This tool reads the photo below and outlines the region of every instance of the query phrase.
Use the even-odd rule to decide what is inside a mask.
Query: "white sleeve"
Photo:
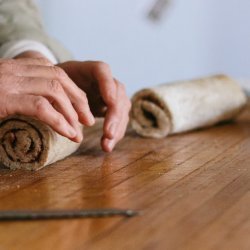
[[[21,40],[17,41],[14,41],[8,42],[4,44],[0,47],[0,58],[13,58],[18,55],[26,51],[35,51],[39,52],[45,56],[47,58],[54,64],[58,63],[56,58],[54,55],[46,46],[39,42],[32,40]]]

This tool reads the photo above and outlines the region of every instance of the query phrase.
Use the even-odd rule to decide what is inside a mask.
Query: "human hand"
[[[132,104],[126,94],[124,85],[117,80],[113,78],[110,68],[108,65],[102,62],[97,62],[89,61],[83,62],[71,61],[60,64],[58,64],[77,85],[86,93],[91,111],[95,117],[105,117],[103,129],[103,136],[101,140],[101,143],[103,150],[108,152],[112,151],[117,142],[123,138],[124,136],[129,119],[129,112]]]
[[[37,57],[32,58],[28,57],[16,59],[0,59],[0,118],[4,118],[10,115],[19,114],[36,117],[51,127],[60,134],[76,142],[82,141],[82,132],[79,125],[79,121],[83,124],[89,126],[94,124],[94,118],[89,107],[86,95],[67,75],[62,69],[54,65],[44,58],[40,58],[38,54]]]

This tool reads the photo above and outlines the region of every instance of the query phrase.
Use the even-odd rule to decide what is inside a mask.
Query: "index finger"
[[[116,102],[117,92],[117,86],[115,81],[112,75],[111,69],[110,69],[109,65],[103,62],[96,62],[93,66],[92,71],[92,75],[94,79],[98,82],[100,92],[102,97],[104,101],[107,106],[112,108],[113,104],[114,106]]]

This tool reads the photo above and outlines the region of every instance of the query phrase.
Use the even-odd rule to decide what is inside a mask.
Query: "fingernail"
[[[95,119],[93,115],[89,116],[91,117],[90,120],[90,124],[93,125],[95,124]]]
[[[68,125],[68,135],[72,138],[76,137],[77,133],[74,128]]]
[[[83,141],[83,137],[78,138],[80,137],[78,137],[76,140],[77,143],[81,143]]]
[[[89,112],[85,114],[82,112],[83,121],[84,119],[85,121],[85,125],[90,126],[91,126],[95,124],[95,119],[93,115],[89,109]]]
[[[74,126],[72,126],[76,132],[76,136],[75,138],[78,143],[80,143],[83,139],[83,127],[79,124],[81,123],[76,122],[72,124]]]
[[[110,135],[114,136],[116,131],[117,125],[118,124],[114,122],[112,123],[111,124],[108,130],[110,134]]]
[[[83,136],[78,134],[77,136],[73,138],[75,142],[80,143],[82,142],[83,138]]]
[[[81,129],[78,130],[78,135],[79,141],[80,143],[83,139],[82,129],[81,131]]]
[[[114,147],[115,141],[114,140],[110,140],[108,143],[108,147],[110,151],[112,151]]]

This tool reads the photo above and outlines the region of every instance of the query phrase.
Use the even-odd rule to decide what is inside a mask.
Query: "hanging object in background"
[[[132,128],[141,136],[157,138],[163,138],[169,134],[173,134],[210,126],[222,121],[226,121],[235,118],[246,104],[247,99],[245,94],[236,81],[227,76],[219,75],[206,78],[161,85],[139,91],[132,97],[131,122]]]
[[[148,18],[153,21],[160,21],[170,6],[171,4],[171,0],[154,0],[147,14]]]

